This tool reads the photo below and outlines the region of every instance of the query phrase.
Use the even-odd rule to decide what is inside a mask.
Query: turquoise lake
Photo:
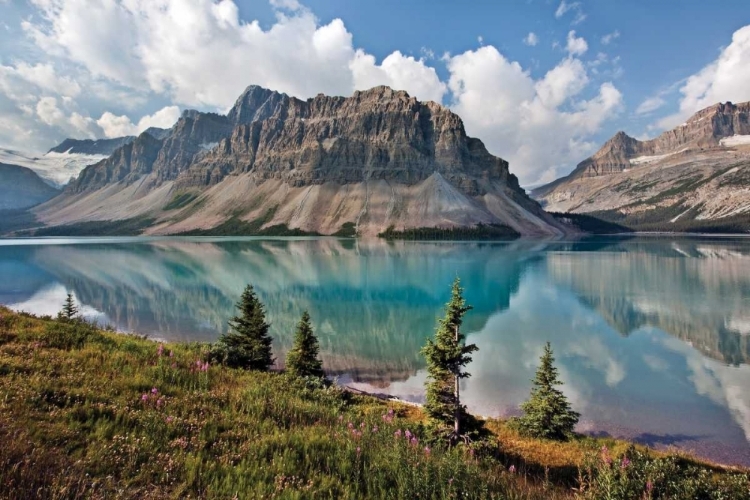
[[[434,330],[454,277],[461,276],[467,300],[473,307],[464,324],[469,341],[479,346],[461,395],[472,412],[489,416],[511,416],[529,393],[531,379],[546,340],[553,344],[566,395],[582,416],[579,432],[626,437],[657,447],[675,446],[723,463],[750,464],[750,239],[675,239],[655,237],[497,243],[453,242],[449,243],[361,241],[336,239],[104,238],[0,240],[0,303],[38,314],[56,314],[68,290],[74,293],[87,317],[123,330],[174,341],[213,341],[223,332],[244,285],[252,283],[265,303],[275,339],[274,349],[279,365],[292,341],[294,326],[305,309],[312,315],[326,370],[342,384],[421,402],[425,371],[419,349]]]

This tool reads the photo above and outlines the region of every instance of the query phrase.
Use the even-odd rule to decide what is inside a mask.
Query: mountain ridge
[[[640,141],[620,131],[607,141],[595,154],[581,162],[569,175],[533,190],[531,194],[548,210],[558,212],[588,213],[612,222],[624,224],[634,229],[651,230],[712,230],[718,228],[750,230],[750,195],[747,191],[750,186],[750,102],[735,104],[728,102],[715,104],[697,112],[684,123],[650,140]]]
[[[353,224],[361,235],[375,235],[392,226],[396,228],[472,226],[478,224],[504,224],[523,234],[563,234],[572,230],[550,216],[520,188],[506,161],[491,155],[480,140],[466,136],[461,118],[434,101],[423,103],[406,93],[383,86],[356,92],[350,97],[318,95],[305,101],[257,86],[248,86],[226,115],[187,110],[163,139],[145,133],[115,151],[111,156],[86,168],[62,196],[35,211],[44,224],[55,225],[140,217],[155,221],[143,230],[151,235],[210,230],[233,219],[245,222],[259,221],[262,227],[280,226],[322,234],[334,234],[346,224]]]

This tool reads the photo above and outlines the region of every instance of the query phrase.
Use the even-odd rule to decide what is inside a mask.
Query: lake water
[[[215,340],[223,330],[244,285],[252,282],[267,307],[279,363],[292,341],[294,327],[304,309],[309,311],[320,339],[325,368],[345,384],[421,402],[425,371],[419,349],[434,330],[455,275],[462,277],[468,302],[474,306],[464,323],[469,341],[478,345],[462,395],[471,411],[488,416],[512,415],[525,398],[544,343],[551,340],[567,396],[582,415],[579,431],[631,438],[657,447],[676,446],[724,463],[750,464],[750,239],[595,239],[576,242],[521,241],[509,243],[392,243],[329,239],[305,239],[112,238],[91,239],[0,240],[0,302],[38,314],[56,314],[68,290],[73,292],[87,316],[118,328],[170,340]]]

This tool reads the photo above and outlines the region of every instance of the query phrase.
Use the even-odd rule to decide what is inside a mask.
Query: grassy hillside
[[[490,436],[486,441],[446,448],[429,440],[420,408],[305,383],[280,373],[243,372],[205,363],[205,344],[160,344],[142,338],[103,331],[83,322],[67,322],[15,313],[0,307],[0,498],[497,498],[520,499],[608,498],[750,498],[747,476],[679,457],[651,453],[620,441],[582,438],[563,443],[526,439],[500,421],[487,421]]]

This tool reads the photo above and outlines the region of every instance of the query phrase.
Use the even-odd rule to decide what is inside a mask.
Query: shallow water
[[[425,374],[419,351],[448,298],[450,283],[457,274],[462,278],[468,302],[474,306],[464,323],[469,341],[479,345],[462,393],[471,411],[490,416],[514,414],[526,395],[544,342],[551,340],[567,396],[582,415],[580,431],[627,437],[659,447],[678,446],[723,463],[750,464],[750,239],[611,238],[571,242],[520,241],[509,243],[392,243],[329,239],[81,238],[77,239],[0,240],[0,302],[33,313],[56,314],[68,290],[73,292],[88,317],[119,328],[169,340],[215,340],[223,330],[244,285],[252,282],[267,308],[280,364],[292,340],[294,326],[305,308],[310,312],[321,343],[324,366],[342,382],[358,388],[420,401]]]

